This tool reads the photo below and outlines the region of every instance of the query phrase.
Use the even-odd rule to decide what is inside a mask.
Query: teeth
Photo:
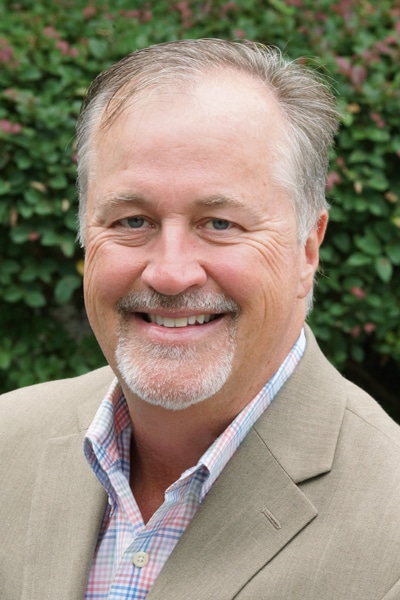
[[[202,324],[207,323],[211,320],[215,318],[215,315],[207,314],[197,315],[193,315],[188,317],[172,318],[168,317],[164,317],[157,315],[149,314],[150,322],[159,325],[170,328],[178,327],[185,327],[188,325]]]
[[[175,327],[183,327],[187,326],[188,322],[188,319],[184,317],[183,318],[173,319],[171,319],[171,321],[175,321]]]

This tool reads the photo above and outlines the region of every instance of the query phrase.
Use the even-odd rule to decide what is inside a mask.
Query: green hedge
[[[168,40],[190,37],[248,38],[277,45],[292,58],[302,57],[332,78],[344,116],[326,188],[332,206],[330,227],[322,253],[322,268],[311,323],[327,354],[342,371],[364,374],[366,381],[374,369],[390,365],[391,371],[377,370],[377,379],[399,373],[400,357],[400,158],[400,0],[361,1],[291,0],[256,1],[186,0],[153,2],[57,0],[3,2],[0,7],[0,236],[0,389],[5,390],[39,381],[79,373],[104,363],[84,316],[82,293],[83,256],[75,243],[77,199],[75,184],[74,126],[85,89],[98,72],[133,49]],[[400,419],[400,409],[394,402],[390,381],[374,381],[382,390],[382,397],[391,398],[393,414]]]

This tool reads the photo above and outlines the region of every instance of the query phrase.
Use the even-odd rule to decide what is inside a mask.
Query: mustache
[[[116,304],[117,311],[121,314],[132,312],[148,312],[155,311],[160,308],[174,310],[187,310],[200,311],[206,313],[232,313],[236,316],[240,315],[241,310],[239,305],[233,300],[224,294],[200,293],[187,292],[177,295],[167,295],[161,294],[153,290],[148,290],[141,292],[132,292],[120,298]]]

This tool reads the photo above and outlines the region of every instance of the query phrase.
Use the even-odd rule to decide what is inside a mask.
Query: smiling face
[[[273,179],[276,149],[285,123],[275,100],[258,82],[243,75],[226,73],[223,77],[211,78],[176,89],[163,89],[139,98],[108,127],[97,131],[89,180],[86,234],[85,299],[90,322],[106,358],[118,376],[126,396],[178,409],[209,398],[227,405],[234,416],[247,404],[277,369],[298,337],[304,318],[304,298],[311,289],[323,227],[312,232],[304,248],[298,245],[296,221],[288,195]]]

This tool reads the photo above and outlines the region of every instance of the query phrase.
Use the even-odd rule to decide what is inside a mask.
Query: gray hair
[[[315,71],[298,62],[286,60],[278,49],[247,41],[233,42],[216,39],[196,39],[162,43],[131,53],[99,75],[92,83],[84,100],[77,126],[78,181],[80,199],[79,216],[81,245],[85,244],[85,224],[89,167],[94,132],[98,126],[106,127],[142,90],[151,90],[162,85],[174,85],[178,82],[193,81],[206,74],[218,70],[228,69],[243,73],[260,81],[273,93],[286,119],[287,127],[282,133],[282,147],[275,149],[278,155],[275,177],[279,184],[288,190],[297,219],[299,240],[303,243],[311,229],[316,226],[322,210],[326,209],[325,186],[330,147],[338,127],[338,114],[335,99],[329,87]]]

